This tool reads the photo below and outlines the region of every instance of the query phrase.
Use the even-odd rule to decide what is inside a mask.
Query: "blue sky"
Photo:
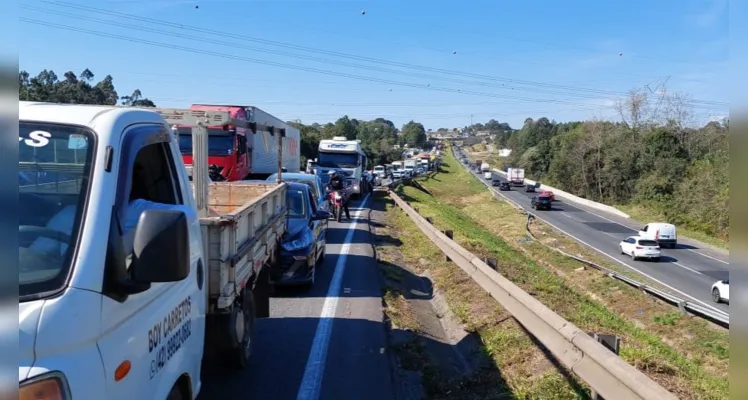
[[[48,2],[24,0],[19,14],[25,18],[115,35],[120,39],[21,22],[20,68],[35,74],[46,67],[58,73],[91,69],[99,80],[110,73],[121,96],[137,88],[162,107],[183,107],[196,102],[253,105],[286,120],[299,119],[306,123],[333,121],[344,114],[360,119],[389,118],[399,126],[413,119],[432,129],[461,126],[494,118],[519,128],[526,117],[546,117],[560,121],[594,118],[616,118],[613,101],[631,89],[661,90],[687,93],[692,99],[727,103],[728,15],[727,0],[534,1],[312,1],[130,0]],[[701,105],[693,110],[700,121],[727,114],[727,106]],[[138,21],[122,16],[80,11],[63,4],[80,5],[159,21]],[[182,49],[153,46],[136,40],[145,40]],[[125,28],[115,24],[128,24],[138,29]],[[110,21],[106,24],[80,18]]]

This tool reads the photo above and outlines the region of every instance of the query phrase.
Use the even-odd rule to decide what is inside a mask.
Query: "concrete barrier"
[[[559,197],[572,202],[595,209],[617,215],[626,218],[630,218],[629,215],[613,207],[576,196],[572,194],[547,185],[541,184],[540,188],[549,190],[553,192],[555,196]],[[497,173],[506,178],[507,177],[507,173],[498,169],[493,169],[493,172]],[[525,178],[524,180],[526,184],[536,184],[536,181]]]

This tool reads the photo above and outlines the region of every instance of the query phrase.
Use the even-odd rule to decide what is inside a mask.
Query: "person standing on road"
[[[348,205],[348,195],[346,192],[345,184],[342,178],[335,170],[329,172],[330,178],[329,185],[332,190],[337,191],[339,190],[342,191],[343,199],[343,207],[346,214],[346,218],[350,220],[350,215]]]

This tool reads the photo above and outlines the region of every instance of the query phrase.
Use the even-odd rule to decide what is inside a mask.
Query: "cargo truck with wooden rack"
[[[20,397],[122,399],[194,399],[200,391],[202,358],[208,354],[239,369],[248,366],[255,319],[269,316],[269,298],[273,285],[268,279],[286,223],[286,186],[279,175],[278,182],[209,182],[207,126],[234,125],[271,134],[282,145],[284,130],[232,118],[228,112],[19,102],[19,178],[19,195],[22,215],[19,219],[19,351],[19,391]],[[192,126],[194,162],[192,182],[187,175],[172,126]],[[34,178],[45,178],[37,185]]]

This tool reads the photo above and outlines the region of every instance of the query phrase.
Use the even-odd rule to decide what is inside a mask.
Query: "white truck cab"
[[[267,190],[254,204],[269,212],[264,215],[245,205],[230,218],[211,216],[210,208],[220,207],[219,189],[229,186],[207,182],[207,151],[199,158],[205,161],[203,168],[196,165],[196,192],[212,192],[196,199],[169,124],[158,112],[135,108],[19,102],[19,390],[21,399],[192,399],[198,394],[208,316],[217,324],[215,332],[232,352],[231,361],[240,367],[247,363],[255,298],[254,285],[259,282],[257,265],[267,261],[256,249],[254,237],[262,237],[262,252],[272,251],[278,224],[285,226],[285,183],[269,189],[252,187],[252,191]],[[225,228],[248,212],[256,213],[255,229],[245,236],[248,253],[239,258],[237,253],[223,252],[234,268],[229,270],[211,248],[223,243],[228,250],[231,237],[239,241],[238,231]],[[207,149],[207,132],[198,147]]]

